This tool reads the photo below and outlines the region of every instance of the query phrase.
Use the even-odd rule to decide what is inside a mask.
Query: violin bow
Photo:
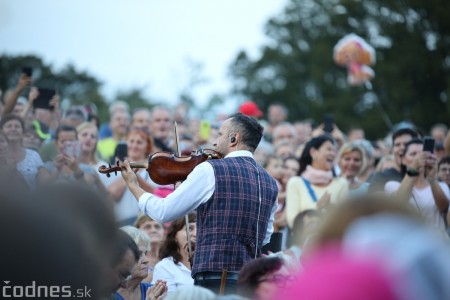
[[[185,223],[188,246],[189,260],[189,262],[192,258],[192,251],[191,234],[189,226],[189,217],[187,213],[185,216]],[[175,120],[174,124],[175,136],[175,140],[176,144],[177,152],[178,157],[181,157],[181,151],[180,146],[178,133],[177,128],[177,123]]]

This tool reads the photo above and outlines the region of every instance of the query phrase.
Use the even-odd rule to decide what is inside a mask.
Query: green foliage
[[[266,33],[272,40],[262,48],[261,58],[252,59],[244,52],[239,53],[231,67],[234,83],[234,93],[253,98],[264,110],[273,102],[283,102],[289,108],[291,121],[307,118],[321,119],[324,113],[333,113],[340,127],[345,130],[354,125],[362,125],[370,139],[383,136],[389,128],[381,113],[379,104],[386,111],[394,124],[408,118],[424,129],[438,122],[447,122],[450,111],[448,103],[450,76],[449,72],[450,64],[450,20],[447,16],[450,9],[450,2],[446,0],[429,0],[425,2],[417,0],[364,0],[291,0],[281,14],[269,20],[266,26]],[[345,35],[352,32],[361,36],[376,48],[377,62],[374,68],[377,77],[372,81],[373,91],[363,87],[350,87],[346,80],[346,70],[336,65],[332,57],[333,48],[337,41]]]

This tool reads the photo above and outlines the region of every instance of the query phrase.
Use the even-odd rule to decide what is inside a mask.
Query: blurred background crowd
[[[244,265],[239,276],[240,296],[258,299],[276,299],[283,290],[283,299],[303,294],[309,300],[322,290],[312,288],[335,272],[344,276],[327,293],[350,289],[359,296],[376,291],[394,299],[412,299],[411,293],[420,297],[450,295],[447,287],[432,287],[441,284],[450,271],[448,226],[450,193],[450,136],[446,124],[438,123],[425,130],[410,122],[401,122],[379,139],[372,142],[366,139],[364,128],[356,126],[345,132],[339,128],[339,122],[327,114],[321,122],[310,119],[289,121],[289,110],[281,103],[271,104],[264,113],[254,101],[248,100],[241,104],[237,111],[255,118],[264,126],[264,137],[255,152],[255,158],[277,182],[279,191],[274,233],[271,241],[265,248],[266,255]],[[92,103],[60,109],[60,96],[53,91],[35,87],[25,70],[14,89],[6,92],[0,122],[2,183],[5,187],[5,222],[16,222],[21,219],[32,228],[33,239],[19,229],[13,229],[11,256],[18,257],[17,247],[24,243],[31,247],[33,257],[38,244],[51,254],[55,250],[49,245],[75,243],[66,239],[78,238],[80,249],[66,263],[76,264],[80,258],[88,265],[67,266],[75,270],[66,280],[74,283],[89,282],[100,298],[115,293],[115,297],[121,299],[174,296],[179,289],[193,286],[184,219],[162,225],[140,212],[137,203],[121,176],[107,176],[98,172],[98,167],[124,161],[145,162],[155,153],[163,151],[175,153],[177,149],[174,125],[176,121],[181,156],[189,156],[198,149],[211,149],[220,123],[227,115],[219,114],[210,122],[189,117],[189,107],[182,105],[174,107],[156,106],[150,109],[144,107],[131,110],[125,101],[114,101],[109,108],[109,120],[101,122]],[[173,185],[156,185],[145,169],[136,169],[139,185],[146,190],[164,198],[174,190]],[[30,261],[30,267],[37,270],[24,277],[17,275],[18,282],[34,274],[41,279],[41,263],[47,263],[58,272],[59,256],[52,256],[44,261]],[[195,245],[196,216],[189,216],[190,238]],[[344,282],[355,280],[372,283],[355,290]],[[67,236],[52,237],[54,226],[68,229]],[[34,239],[45,237],[48,241],[45,247]],[[134,241],[123,241],[122,231],[126,232]],[[95,267],[90,279],[83,273]],[[434,264],[433,273],[426,269],[426,264]],[[407,281],[403,276],[410,271],[414,273]],[[309,288],[295,288],[294,281]],[[45,223],[37,224],[41,218],[49,218]],[[403,262],[405,252],[412,256]],[[71,231],[72,226],[79,229],[76,234]],[[385,290],[378,289],[378,280]],[[430,140],[435,142],[426,150]],[[368,278],[358,275],[364,271]]]

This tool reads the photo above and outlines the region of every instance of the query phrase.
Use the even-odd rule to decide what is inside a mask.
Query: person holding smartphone
[[[79,162],[80,152],[80,146],[77,140],[77,132],[74,127],[66,125],[60,125],[56,131],[56,138],[55,142],[58,152],[58,153],[53,161],[48,161],[43,165],[49,173],[48,177],[45,179],[48,181],[52,180],[67,181],[78,180],[93,184],[97,182],[96,177],[97,175],[94,170],[87,165]]]
[[[323,135],[329,135],[335,139],[336,143],[337,149],[341,149],[339,148],[344,144],[346,139],[344,134],[339,128],[335,122],[334,118],[331,114],[326,114],[323,119],[323,122],[316,128],[311,132],[312,137],[317,137]]]
[[[448,209],[450,200],[450,190],[446,183],[440,182],[437,179],[436,157],[429,151],[424,151],[424,141],[416,138],[406,143],[402,158],[401,171],[404,176],[402,182],[392,181],[387,182],[385,186],[385,192],[390,194],[394,193],[418,211],[426,220],[429,224],[433,226],[446,237],[448,238],[445,232],[446,228],[443,215]]]

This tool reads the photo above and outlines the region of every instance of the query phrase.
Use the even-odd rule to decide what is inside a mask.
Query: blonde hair
[[[337,160],[338,166],[342,156],[343,156],[352,152],[356,151],[360,153],[361,155],[361,166],[359,172],[358,170],[358,175],[364,170],[365,170],[367,164],[367,160],[366,153],[362,146],[356,144],[351,142],[347,142],[341,146],[339,151],[338,153]]]
[[[96,125],[94,123],[90,122],[84,122],[77,126],[76,128],[77,136],[77,140],[79,140],[78,135],[80,132],[86,129],[91,128],[95,128],[97,132],[97,139],[95,143],[94,151],[91,154],[91,158],[92,162],[96,163],[100,161],[100,159],[97,153],[97,149],[98,137],[98,129]]]
[[[145,222],[150,221],[156,221],[147,215],[141,213],[137,218],[134,224],[133,223],[134,227],[135,227],[139,229]]]
[[[76,129],[77,133],[85,129],[90,128],[94,128],[98,130],[95,124],[91,122],[84,122],[82,123],[76,127]]]
[[[129,226],[124,226],[120,228],[120,229],[129,235],[139,247],[139,245],[144,245],[147,251],[151,250],[150,249],[150,239],[148,235],[143,231],[136,228],[137,227]]]

